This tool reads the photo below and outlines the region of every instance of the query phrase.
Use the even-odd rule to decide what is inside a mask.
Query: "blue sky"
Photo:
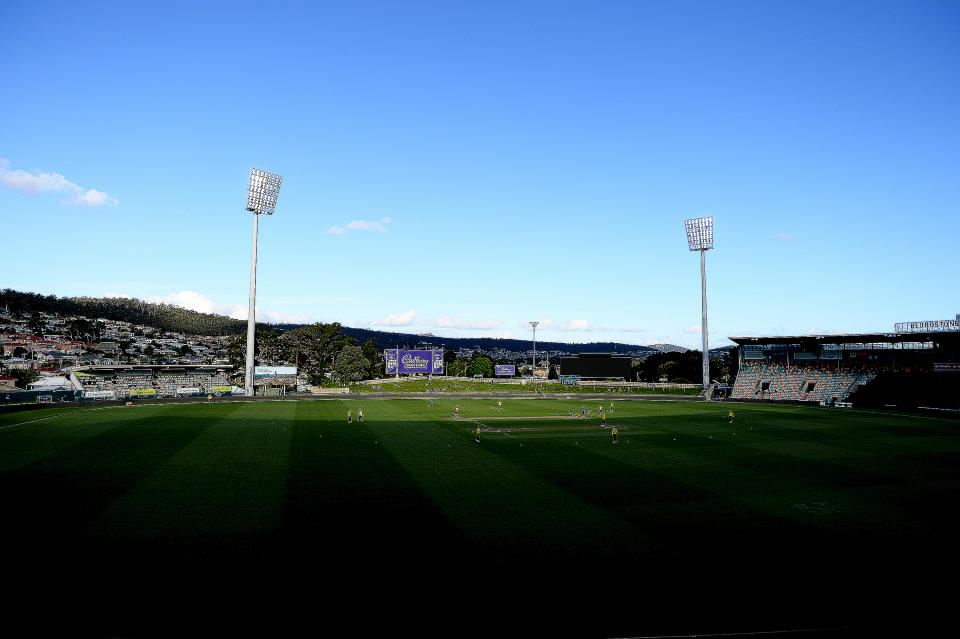
[[[252,218],[242,209],[251,166],[284,175],[276,215],[260,219],[257,319],[280,321],[339,321],[346,325],[450,336],[530,337],[529,320],[541,320],[537,339],[699,345],[699,256],[686,250],[684,218],[714,216],[717,248],[706,255],[711,345],[732,335],[891,330],[896,321],[952,318],[957,312],[960,156],[960,4],[953,2],[485,2],[179,3],[7,3],[0,12],[0,208],[4,265],[0,287],[60,295],[128,295],[246,318]]]

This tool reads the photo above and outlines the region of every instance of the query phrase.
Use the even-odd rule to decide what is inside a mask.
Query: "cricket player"
[[[618,429],[615,425],[612,429],[611,433],[612,437],[612,441],[613,445],[618,443]]]
[[[480,434],[481,430],[479,425],[478,425],[475,432],[475,440],[476,442],[480,442]]]
[[[502,410],[502,400],[498,400],[498,410]]]
[[[347,423],[352,423],[352,410],[349,410],[348,408],[347,415]]]
[[[363,422],[364,420],[363,410],[361,408],[358,412],[358,420],[359,422]]]
[[[728,413],[728,417],[729,423],[733,424],[732,423],[734,420],[734,414],[732,410],[731,409]]]

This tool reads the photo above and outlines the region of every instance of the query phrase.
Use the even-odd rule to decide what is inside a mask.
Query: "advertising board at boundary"
[[[386,365],[385,370],[386,374],[404,373],[409,374],[435,374],[440,375],[444,374],[443,350],[417,350],[385,349],[384,354]]]

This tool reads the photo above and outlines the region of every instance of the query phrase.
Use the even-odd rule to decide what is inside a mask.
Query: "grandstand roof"
[[[814,335],[784,336],[759,336],[727,337],[738,345],[799,344],[814,346],[824,344],[875,343],[907,343],[957,341],[960,337],[960,332],[922,332],[902,333],[891,332],[887,333],[865,333]]]

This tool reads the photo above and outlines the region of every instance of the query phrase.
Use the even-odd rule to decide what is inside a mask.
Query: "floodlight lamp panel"
[[[272,215],[274,211],[280,186],[282,182],[281,176],[256,169],[251,169],[246,210],[259,214]]]
[[[713,235],[713,217],[704,217],[685,220],[685,226],[688,242],[689,250],[694,251],[712,249],[714,240]]]

